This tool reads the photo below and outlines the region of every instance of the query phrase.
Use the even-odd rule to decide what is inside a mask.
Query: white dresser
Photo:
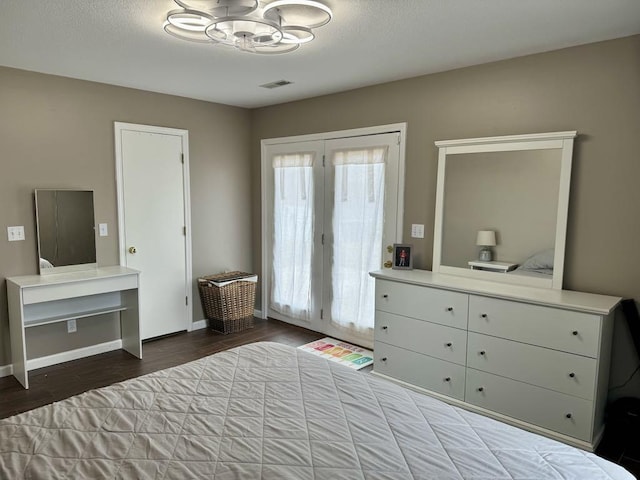
[[[617,297],[504,284],[418,270],[407,271],[385,270],[370,274],[376,278],[375,361],[374,373],[401,382],[452,403],[592,451],[603,433],[603,418],[607,394],[614,311],[621,299]]]
[[[29,368],[26,352],[26,329],[42,325],[110,313],[119,313],[121,326],[122,348],[137,357],[142,359],[142,349],[140,332],[138,291],[140,271],[120,266],[112,266],[83,271],[44,275],[34,275],[10,277],[6,279],[10,329],[13,374],[25,388],[28,388],[28,372]]]

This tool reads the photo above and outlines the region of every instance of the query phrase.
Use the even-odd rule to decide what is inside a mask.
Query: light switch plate
[[[424,225],[422,224],[412,224],[411,235],[412,238],[424,238]]]
[[[99,226],[99,236],[104,237],[104,236],[108,236],[108,225],[105,223],[100,223]]]
[[[67,329],[68,333],[75,333],[77,330],[77,324],[75,319],[69,319],[71,320],[67,320]]]
[[[9,226],[11,227],[7,227],[8,235],[8,241],[18,241],[25,240],[24,226]]]

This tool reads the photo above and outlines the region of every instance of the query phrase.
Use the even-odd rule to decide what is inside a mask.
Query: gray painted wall
[[[99,265],[113,265],[119,262],[115,174],[114,121],[187,129],[190,136],[193,278],[227,269],[250,270],[252,264],[249,184],[250,180],[249,147],[250,112],[244,109],[171,96],[7,68],[0,68],[0,224],[3,233],[7,226],[25,225],[26,241],[8,242],[5,232],[0,238],[0,366],[10,363],[6,287],[5,277],[38,273],[37,248],[33,195],[35,188],[70,188],[94,190],[95,222],[109,224],[109,237],[97,237],[97,260]],[[78,332],[67,335],[65,323],[32,328],[28,332],[28,354],[31,358],[108,341],[119,338],[119,326],[114,316],[78,320]],[[203,319],[198,292],[193,286],[193,321]]]
[[[640,143],[640,35],[425,76],[251,111],[182,98],[4,68],[0,68],[0,166],[0,226],[25,225],[27,241],[10,243],[0,236],[0,277],[37,273],[35,231],[32,196],[34,188],[85,188],[95,190],[96,223],[109,223],[110,237],[98,237],[98,264],[105,265],[118,263],[113,126],[114,120],[187,129],[190,133],[194,277],[226,269],[261,271],[260,139],[321,132],[408,121],[404,237],[408,240],[411,223],[425,223],[425,240],[413,239],[415,268],[431,269],[437,157],[436,140],[578,129],[572,176],[564,288],[640,299],[640,249],[636,248],[640,232],[638,175]],[[31,335],[30,357],[43,354],[116,338],[117,326],[108,320],[98,331],[78,321],[78,333],[70,338],[62,326],[45,328]],[[623,322],[617,322],[613,353],[612,384],[622,383],[639,362]],[[4,281],[0,288],[0,367],[9,360],[6,292]],[[630,392],[640,395],[640,379],[636,378],[627,388],[614,391],[614,396]],[[196,301],[193,320],[203,318]]]
[[[566,289],[640,298],[640,216],[637,212],[640,201],[638,153],[640,149],[640,36],[623,38],[409,79],[306,100],[258,109],[252,112],[251,152],[254,192],[253,196],[254,270],[260,270],[260,151],[260,139],[338,130],[401,122],[408,122],[406,160],[404,239],[415,245],[414,268],[431,269],[436,186],[437,150],[433,142],[439,140],[572,130],[580,132],[574,147],[564,279]],[[613,354],[612,384],[622,383],[639,363],[632,349],[625,323],[617,322]],[[425,239],[409,239],[412,223],[425,224]],[[630,391],[640,396],[640,378],[639,374],[627,389],[616,390],[615,395]]]

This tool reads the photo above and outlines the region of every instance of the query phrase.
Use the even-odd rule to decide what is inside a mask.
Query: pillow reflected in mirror
[[[527,258],[517,270],[533,272],[550,275],[553,274],[555,249],[551,248],[536,253]]]
[[[47,260],[43,258],[40,258],[39,260],[39,264],[41,269],[46,268],[54,268],[54,265],[50,262]]]

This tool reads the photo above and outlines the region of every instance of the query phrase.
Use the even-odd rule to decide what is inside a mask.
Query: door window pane
[[[314,196],[312,171],[314,154],[310,153],[294,153],[296,154],[278,155],[273,156],[274,180],[274,214],[273,259],[271,299],[271,308],[281,313],[308,320],[311,310],[311,270],[313,247]]]
[[[373,328],[375,305],[374,299],[375,289],[374,279],[367,273],[379,269],[382,262],[382,250],[384,201],[385,167],[386,148],[370,148],[364,149],[334,152],[333,156],[334,172],[334,191],[332,224],[333,238],[331,321],[338,326],[363,334]]]

